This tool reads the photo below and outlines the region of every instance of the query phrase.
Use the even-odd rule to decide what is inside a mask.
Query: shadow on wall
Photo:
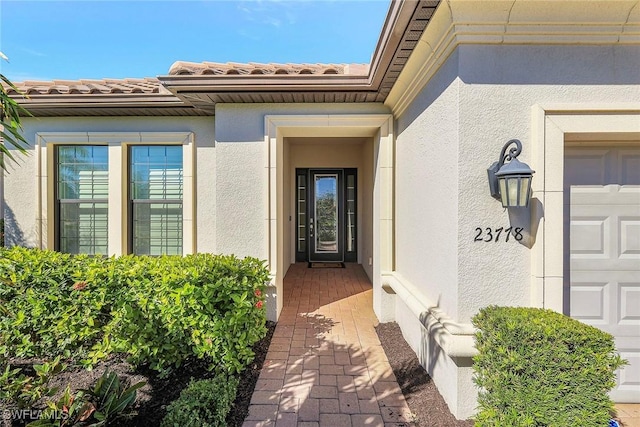
[[[534,246],[540,222],[544,215],[544,208],[542,202],[536,198],[532,198],[530,201],[530,206],[526,208],[509,208],[508,211],[510,225],[514,228],[522,228],[522,239],[517,242],[530,249]]]
[[[4,207],[4,246],[10,247],[13,246],[26,246],[25,236],[22,230],[19,226],[17,222],[14,214],[12,210],[7,203]]]

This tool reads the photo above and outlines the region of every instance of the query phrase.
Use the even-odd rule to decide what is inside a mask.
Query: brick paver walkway
[[[249,413],[242,427],[269,426],[320,426],[333,427],[384,426],[410,426],[412,417],[374,329],[378,322],[372,308],[372,286],[360,265],[348,264],[345,269],[333,268],[308,269],[306,264],[292,264],[284,280],[284,307],[280,317],[262,370],[253,395]]]

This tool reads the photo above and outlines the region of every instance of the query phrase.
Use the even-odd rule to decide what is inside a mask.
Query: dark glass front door
[[[356,261],[356,199],[356,169],[296,169],[296,239],[297,243],[296,254],[296,261]]]

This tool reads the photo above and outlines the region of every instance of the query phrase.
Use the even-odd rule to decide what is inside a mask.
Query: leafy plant
[[[256,259],[206,254],[179,256],[149,257],[132,255],[108,258],[69,255],[55,252],[14,247],[9,249],[0,248],[0,297],[3,313],[0,317],[0,357],[31,357],[46,358],[60,356],[91,367],[114,352],[125,353],[134,365],[144,364],[165,374],[191,356],[207,360],[212,370],[239,372],[253,359],[252,345],[265,335],[264,287],[270,276],[263,262]]]
[[[78,390],[75,394],[71,394],[69,385],[59,400],[55,402],[47,402],[47,408],[42,414],[39,420],[28,424],[28,427],[55,427],[78,426],[97,427],[106,426],[130,414],[130,409],[135,402],[138,389],[145,385],[144,381],[127,388],[120,380],[116,373],[106,370],[91,390]]]
[[[39,420],[27,424],[27,427],[62,427],[82,425],[85,421],[89,420],[95,410],[93,404],[87,400],[83,392],[79,390],[74,396],[70,391],[70,386],[67,386],[63,394],[57,402],[47,402],[47,407],[42,413]]]
[[[28,143],[21,133],[22,129],[21,120],[21,116],[30,115],[30,113],[8,95],[6,87],[10,88],[20,93],[17,87],[7,78],[0,73],[0,141],[3,139],[17,149],[20,153],[25,154]],[[6,168],[4,160],[4,156],[15,161],[15,159],[8,147],[0,143],[0,171]],[[8,61],[8,58],[0,51],[0,59]]]
[[[57,388],[50,388],[48,385],[51,378],[64,370],[66,366],[60,362],[59,357],[51,362],[46,362],[42,364],[34,364],[32,367],[35,375],[26,375],[21,368],[11,368],[9,364],[5,365],[4,369],[0,374],[0,400],[4,400],[13,403],[19,408],[28,408],[41,398],[51,396],[57,392]]]
[[[95,410],[92,415],[98,422],[92,425],[99,426],[106,425],[118,418],[126,415],[126,411],[135,403],[137,390],[145,385],[145,382],[139,382],[129,387],[125,384],[121,382],[116,373],[106,370],[91,390],[82,390],[85,394]]]
[[[480,389],[478,400],[479,411],[475,419],[476,426],[569,426],[594,427],[607,425],[613,405],[607,393],[615,384],[614,371],[625,364],[615,349],[612,335],[553,311],[532,308],[491,306],[483,309],[473,319],[473,324],[478,330],[475,337],[478,354],[474,358],[475,381]]]
[[[224,374],[220,374],[211,379],[193,381],[181,392],[180,397],[167,407],[167,413],[161,424],[161,427],[211,427],[226,426],[225,419],[230,411],[237,392],[238,380],[234,377],[229,377]]]

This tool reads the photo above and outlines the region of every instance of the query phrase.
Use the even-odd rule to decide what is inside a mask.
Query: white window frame
[[[55,234],[55,179],[56,175],[55,150],[56,145],[107,145],[109,160],[108,172],[109,176],[108,228],[108,255],[122,255],[129,252],[128,244],[129,226],[128,189],[129,151],[128,147],[134,145],[183,145],[183,256],[196,252],[195,158],[195,138],[193,132],[52,132],[36,134],[36,145],[35,150],[37,166],[38,204],[37,225],[39,248],[54,250],[57,236]]]

